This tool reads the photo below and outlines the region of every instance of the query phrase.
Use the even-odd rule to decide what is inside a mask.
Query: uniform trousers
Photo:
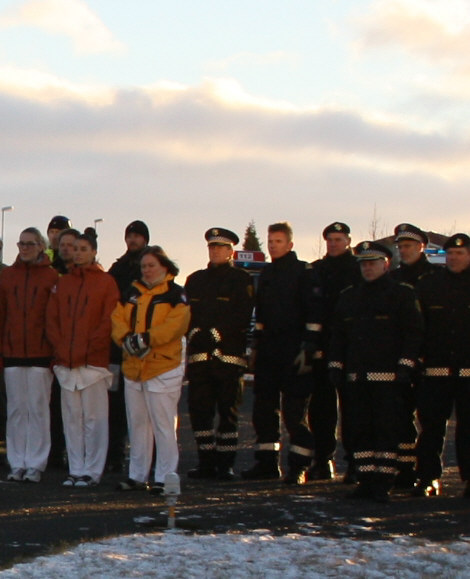
[[[95,482],[99,482],[105,466],[108,446],[108,382],[104,379],[81,389],[70,390],[62,387],[61,396],[62,414],[70,474],[77,477],[90,476]]]
[[[313,365],[313,381],[312,392],[309,403],[308,416],[309,425],[314,437],[314,443],[315,461],[318,463],[325,463],[333,458],[336,448],[337,406],[337,396],[335,386],[328,380],[328,375],[327,360],[314,360]]]
[[[353,454],[359,482],[370,485],[383,487],[388,490],[392,487],[396,473],[402,411],[401,388],[394,382],[365,381],[348,383],[344,388],[350,388],[350,397],[351,411],[355,419],[352,431],[352,440]]]
[[[256,434],[255,459],[261,462],[267,462],[278,461],[279,457],[281,433],[280,422],[281,414],[290,439],[288,462],[289,466],[295,469],[309,466],[313,457],[314,440],[307,421],[308,406],[311,389],[311,374],[297,375],[291,359],[283,355],[282,348],[278,347],[277,352],[266,347],[263,351],[259,351],[256,359],[255,372],[253,418],[253,424]]]
[[[7,452],[7,459],[12,469],[25,469],[32,468],[42,471],[46,468],[50,447],[50,415],[49,404],[53,374],[48,368],[38,367],[8,367],[4,370],[7,398],[7,425],[6,430]]]
[[[193,363],[188,365],[187,374],[189,382],[188,395],[188,404],[192,428],[196,441],[200,466],[207,467],[232,468],[235,460],[238,443],[238,418],[239,408],[242,396],[242,368],[234,364],[224,363],[217,360]],[[218,424],[215,424],[216,411],[218,415]]]
[[[165,475],[177,471],[179,456],[177,438],[178,407],[181,391],[183,376],[183,366],[146,381],[138,382],[124,378],[125,384],[125,394],[127,418],[129,431],[130,453],[129,478],[139,482],[148,482],[151,467],[155,439],[156,449],[155,482],[164,482]]]
[[[417,475],[420,480],[427,482],[442,476],[442,453],[447,424],[455,405],[456,419],[455,439],[457,459],[461,480],[470,480],[470,380],[465,378],[439,377],[430,377],[422,380],[417,389],[417,397],[418,417],[421,427],[417,445]]]

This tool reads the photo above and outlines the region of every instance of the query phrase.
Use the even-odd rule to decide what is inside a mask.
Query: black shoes
[[[217,472],[217,480],[224,481],[232,481],[236,479],[236,476],[233,470],[233,468],[229,467],[218,467]]]
[[[307,480],[311,481],[330,480],[335,478],[335,464],[333,460],[317,462],[308,470],[307,475]]]
[[[281,472],[278,465],[268,465],[257,462],[254,466],[249,469],[241,471],[242,478],[248,480],[266,480],[277,479],[277,480],[281,478]]]
[[[205,467],[199,466],[189,470],[187,473],[188,478],[195,479],[206,479],[213,480],[217,478],[217,471],[216,467]]]
[[[416,483],[416,472],[412,469],[405,470],[399,471],[395,479],[394,484],[394,489],[405,489],[403,490],[413,489]]]
[[[442,484],[440,479],[435,479],[430,481],[421,480],[416,482],[412,491],[411,494],[416,497],[426,497],[439,496],[442,492]]]
[[[369,485],[363,483],[359,483],[352,492],[346,495],[346,498],[354,500],[357,499],[371,499],[374,497],[374,493],[373,488]]]
[[[283,484],[296,485],[304,485],[307,481],[307,474],[305,468],[290,468],[283,480]]]

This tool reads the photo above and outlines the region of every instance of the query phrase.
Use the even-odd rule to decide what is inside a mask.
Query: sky
[[[12,263],[20,231],[33,225],[45,232],[52,215],[65,214],[79,230],[98,222],[100,261],[106,268],[125,251],[123,229],[132,219],[144,219],[151,231],[151,243],[160,244],[181,267],[179,280],[208,263],[204,232],[211,227],[227,227],[242,236],[252,219],[265,248],[266,226],[277,221],[291,221],[298,257],[311,261],[323,253],[321,230],[336,219],[351,225],[354,243],[370,238],[375,215],[377,237],[392,233],[395,224],[406,221],[443,234],[470,231],[470,2],[464,0],[211,0],[0,0],[0,207],[15,207],[4,214],[4,261]]]
[[[53,556],[39,557],[30,562],[17,564],[0,572],[1,578],[61,579],[65,576],[70,579],[97,577],[104,579],[115,579],[120,577],[176,579],[220,579],[225,578],[316,579],[333,578],[414,579],[451,577],[455,579],[467,579],[470,562],[469,536],[455,542],[438,543],[427,540],[405,537],[397,537],[391,540],[367,541],[347,538],[330,539],[314,535],[319,532],[304,522],[305,534],[291,534],[279,537],[273,535],[266,529],[258,529],[249,534],[203,535],[186,535],[179,530],[142,535],[138,534],[78,545]]]

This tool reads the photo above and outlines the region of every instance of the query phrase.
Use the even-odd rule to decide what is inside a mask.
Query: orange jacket
[[[46,310],[51,291],[57,282],[58,276],[57,272],[50,267],[50,260],[45,254],[40,262],[30,263],[22,262],[18,257],[13,265],[2,270],[0,278],[0,350],[3,357],[11,360],[5,360],[8,365],[17,365],[14,359],[28,359],[28,365],[48,365],[52,354],[52,348],[46,337]]]
[[[89,365],[108,368],[111,332],[111,314],[119,298],[119,292],[114,279],[95,263],[89,266],[75,267],[70,273],[60,277],[56,289],[52,294],[48,304],[46,329],[48,338],[54,347],[55,363],[71,368]]]

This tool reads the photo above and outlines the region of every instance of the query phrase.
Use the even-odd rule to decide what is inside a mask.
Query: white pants
[[[179,456],[176,432],[177,428],[177,409],[181,392],[181,388],[168,392],[160,392],[150,391],[145,383],[136,383],[125,378],[125,391],[126,409],[129,432],[130,452],[129,478],[141,482],[146,482],[149,476],[153,454],[154,438],[157,447],[155,477],[155,482],[163,482],[167,473],[176,472]],[[178,376],[180,386],[182,378]],[[138,385],[142,389],[135,389]]]
[[[51,444],[50,435],[50,411],[49,407],[52,379],[52,373],[48,368],[38,367],[7,367],[4,372],[7,398],[7,424],[6,429],[7,459],[12,469],[25,469],[32,468],[44,471],[46,467]]]
[[[72,391],[61,387],[61,399],[62,415],[70,474],[76,476],[89,476],[98,483],[105,467],[108,445],[108,397],[106,380],[102,380],[83,389]]]

